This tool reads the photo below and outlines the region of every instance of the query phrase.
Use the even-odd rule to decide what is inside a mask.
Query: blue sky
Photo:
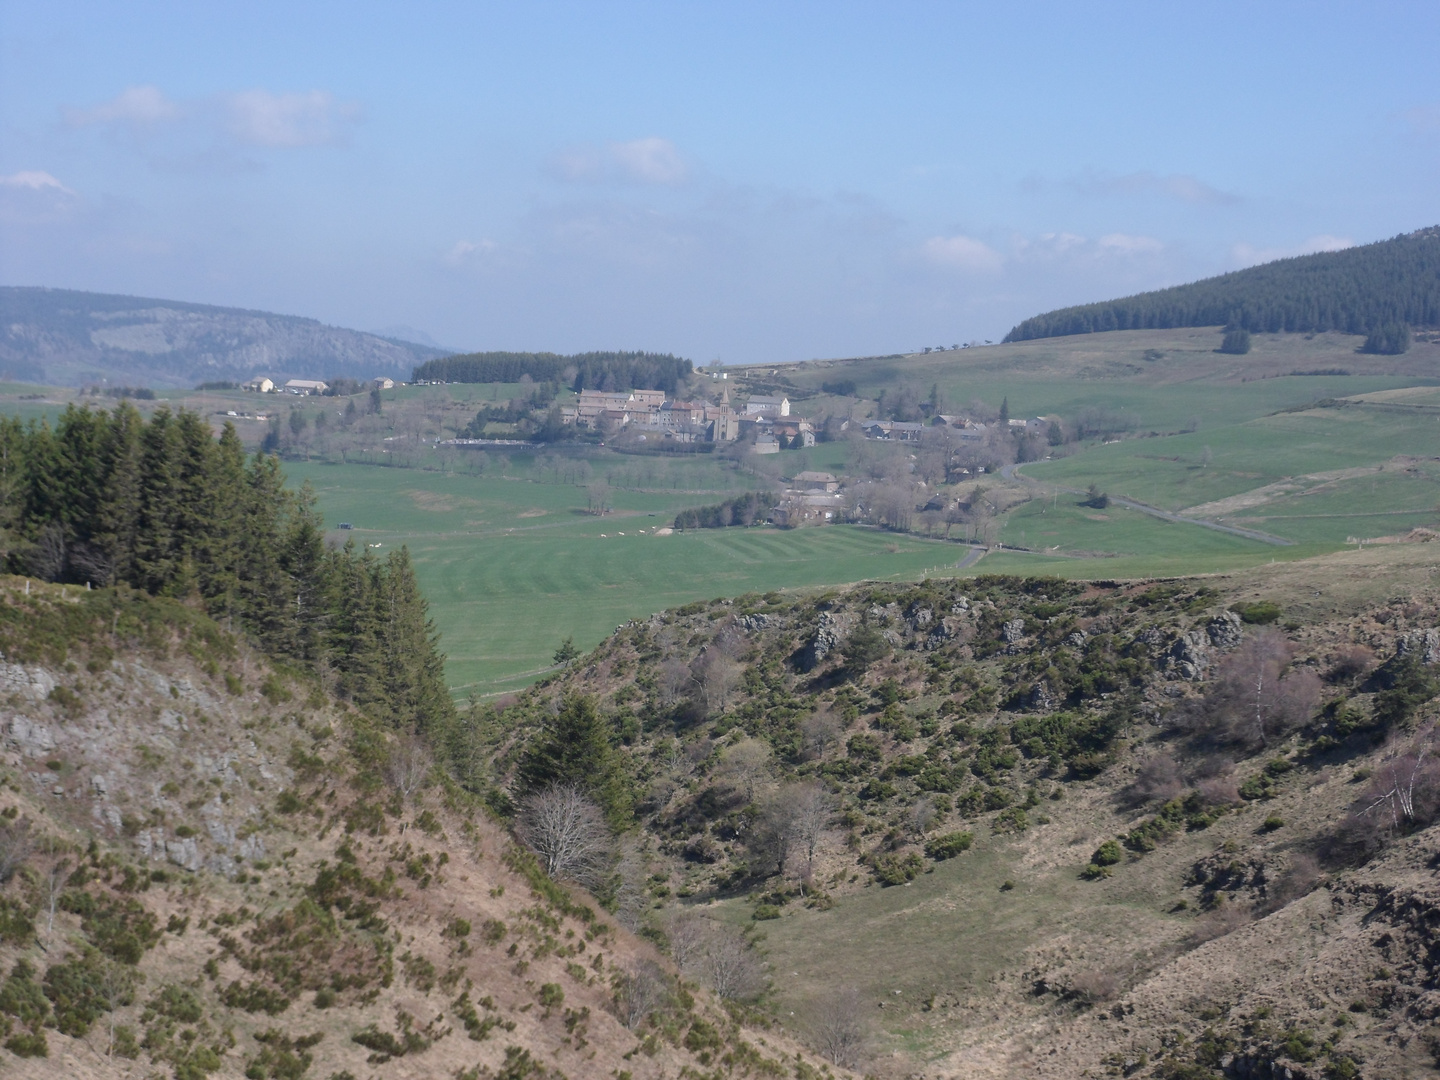
[[[1290,254],[1380,239],[1440,221],[1440,69],[1433,59],[1440,5],[1424,3],[721,3],[83,3],[0,0],[0,283],[71,287],[282,311],[364,329],[409,325],[452,347],[526,349],[644,348],[733,363],[875,353],[998,337],[1021,318],[1049,308],[1175,283]]]

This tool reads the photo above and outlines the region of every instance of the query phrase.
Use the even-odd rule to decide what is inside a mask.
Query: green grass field
[[[1376,469],[1397,457],[1424,459],[1440,458],[1440,418],[1422,414],[1402,414],[1362,408],[1327,408],[1265,416],[1219,430],[1154,439],[1135,439],[1093,448],[1067,459],[1029,464],[1022,470],[1027,477],[1075,488],[1097,487],[1174,512],[1194,507],[1199,515],[1268,532],[1299,542],[1342,544],[1351,536],[1367,537],[1402,532],[1415,525],[1433,523],[1440,498],[1440,472],[1431,461],[1417,460],[1408,471],[1396,466],[1372,475],[1314,477],[1318,474]],[[1254,502],[1219,503],[1254,492]]]
[[[311,483],[328,527],[347,521],[354,531],[333,534],[363,544],[381,544],[378,553],[407,544],[449,657],[447,675],[457,694],[494,694],[521,687],[549,666],[552,653],[566,635],[587,651],[623,622],[688,602],[755,591],[840,584],[863,579],[904,579],[957,562],[968,550],[963,546],[847,526],[784,531],[769,528],[708,530],[657,537],[651,530],[669,525],[677,509],[708,501],[695,495],[616,490],[613,513],[599,518],[586,513],[585,489],[570,485],[369,467],[290,463],[286,470],[292,484]]]

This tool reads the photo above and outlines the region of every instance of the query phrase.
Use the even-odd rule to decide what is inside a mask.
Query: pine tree
[[[599,804],[613,827],[623,827],[631,813],[631,794],[620,758],[612,744],[610,726],[599,713],[592,698],[582,695],[569,695],[562,702],[558,713],[548,723],[522,759],[518,775],[521,797],[554,784],[575,784]]]
[[[999,422],[1002,426],[1008,423],[1010,416],[1007,396],[1003,398],[999,413]]]

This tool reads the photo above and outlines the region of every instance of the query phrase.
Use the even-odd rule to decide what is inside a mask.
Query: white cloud
[[[688,165],[674,144],[669,139],[653,136],[598,146],[582,146],[573,148],[556,156],[552,163],[554,171],[566,181],[584,183],[627,182],[652,185],[678,185],[690,175]]]
[[[922,257],[935,265],[972,272],[992,273],[1001,269],[1002,260],[999,254],[981,241],[962,235],[933,237],[925,241],[921,248]]]
[[[115,97],[90,109],[64,109],[64,119],[69,126],[78,127],[102,124],[118,124],[133,127],[146,127],[180,119],[185,113],[185,108],[170,99],[158,88],[152,85],[129,86]]]
[[[329,92],[318,90],[301,93],[274,94],[266,90],[256,89],[227,95],[223,100],[227,116],[227,128],[235,138],[246,144],[266,147],[289,148],[328,144],[343,140],[346,126],[358,119],[358,106],[337,102]]]
[[[1354,246],[1354,240],[1327,234],[1320,234],[1309,238],[1296,247],[1259,248],[1243,242],[1233,245],[1231,252],[1232,260],[1239,266],[1250,266],[1302,255],[1342,250]]]
[[[72,219],[82,206],[79,195],[51,174],[41,170],[23,170],[12,174],[0,175],[0,222],[31,226],[57,222]]]
[[[0,176],[0,186],[11,188],[70,196],[77,194],[47,172],[35,170],[32,171],[21,171],[13,174]]]
[[[1159,254],[1165,246],[1158,240],[1152,237],[1132,235],[1120,233],[1111,233],[1099,238],[1096,245],[1101,253],[1125,256],[1138,256]]]
[[[1175,199],[1186,203],[1215,205],[1234,204],[1241,201],[1239,196],[1219,189],[1190,174],[1173,174],[1161,175],[1148,171],[1138,171],[1118,176],[1102,175],[1089,175],[1072,181],[1070,185],[1085,194],[1104,196],[1157,196]]]

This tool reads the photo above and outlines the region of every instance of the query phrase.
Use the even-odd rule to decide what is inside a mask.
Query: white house
[[[747,415],[762,415],[783,417],[790,415],[790,404],[787,397],[782,396],[778,397],[772,396],[757,395],[750,397],[746,404],[745,409]]]
[[[370,380],[373,386],[379,389],[390,389],[394,388],[395,384],[394,380],[388,377],[380,376]]]
[[[249,381],[244,384],[244,389],[248,391],[264,393],[274,392],[275,386],[274,382],[269,377],[259,377]]]

